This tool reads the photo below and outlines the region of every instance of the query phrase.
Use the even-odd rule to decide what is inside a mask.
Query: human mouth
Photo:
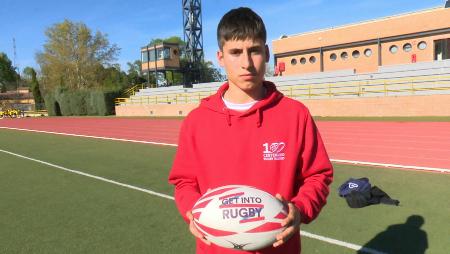
[[[253,74],[244,74],[239,76],[241,77],[241,78],[245,80],[250,80],[254,78],[256,76]]]

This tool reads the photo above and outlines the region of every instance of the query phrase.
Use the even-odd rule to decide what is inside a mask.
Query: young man
[[[200,106],[191,112],[184,121],[181,129],[177,153],[168,181],[175,186],[175,201],[180,212],[189,225],[190,232],[197,237],[197,253],[214,253],[227,254],[244,252],[222,248],[208,242],[192,223],[192,215],[190,211],[199,197],[209,189],[231,184],[248,185],[267,191],[288,204],[289,214],[283,223],[288,227],[277,236],[277,241],[270,247],[254,253],[287,254],[300,253],[300,242],[299,231],[300,223],[308,223],[316,217],[325,204],[333,174],[332,167],[317,129],[306,107],[299,102],[283,96],[276,88],[274,84],[264,80],[265,67],[269,59],[269,51],[266,42],[266,32],[264,24],[260,17],[249,8],[238,8],[230,11],[222,18],[218,26],[217,34],[219,49],[217,56],[219,62],[226,72],[229,81],[221,86],[216,94],[202,100]]]

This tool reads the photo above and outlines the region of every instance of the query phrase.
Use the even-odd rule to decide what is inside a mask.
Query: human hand
[[[193,216],[191,211],[188,211],[186,214],[186,215],[190,222],[189,225],[189,229],[192,234],[197,238],[198,238],[204,243],[208,245],[212,244],[199,232],[194,223]]]
[[[286,226],[286,227],[281,233],[276,236],[276,238],[277,242],[273,243],[273,247],[277,247],[283,244],[291,238],[295,233],[299,231],[300,227],[300,221],[301,216],[300,212],[296,206],[292,203],[291,202],[287,202],[280,194],[276,194],[276,198],[278,199],[284,204],[288,206],[289,210],[287,217],[281,222],[282,226]]]

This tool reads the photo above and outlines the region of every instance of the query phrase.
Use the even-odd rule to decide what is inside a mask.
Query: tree
[[[25,67],[23,71],[23,76],[24,80],[28,83],[31,91],[33,95],[36,107],[36,110],[39,110],[44,109],[44,102],[37,77],[37,74],[35,70],[31,67]]]
[[[267,77],[273,77],[274,75],[274,69],[272,65],[267,64],[266,66],[266,70],[264,76]]]
[[[94,35],[91,31],[84,23],[74,23],[66,19],[64,22],[56,24],[46,30],[47,41],[44,45],[44,50],[36,55],[37,61],[40,66],[43,80],[47,88],[65,87],[70,89],[91,88],[99,88],[103,86],[103,80],[98,78],[105,69],[105,66],[110,66],[112,61],[114,61],[120,49],[115,44],[110,45],[106,35],[98,31]]]
[[[129,80],[126,73],[120,70],[120,65],[116,64],[118,65],[112,65],[111,67],[105,68],[101,71],[101,75],[98,76],[99,80],[103,83],[103,89],[107,91],[117,91],[122,89],[126,87],[129,82]]]
[[[127,73],[128,79],[131,83],[131,85],[140,84],[141,84],[147,81],[146,80],[143,76],[142,69],[142,64],[140,60],[137,60],[133,62],[135,63],[127,62],[128,67],[128,71]]]
[[[206,61],[208,62],[202,62],[200,67],[201,75],[202,82],[210,82],[223,81],[225,78],[225,76],[221,74],[220,70],[216,68],[215,67],[213,63],[210,61]]]
[[[11,61],[5,53],[1,52],[0,53],[0,81],[1,91],[4,92],[8,90],[12,90],[16,88],[19,77],[14,68]]]
[[[151,40],[148,45],[149,47],[152,46],[160,44],[164,42],[166,43],[170,43],[179,44],[180,46],[180,48],[185,49],[183,48],[187,45],[186,44],[180,37],[176,36],[172,36],[165,39],[157,38],[151,39]]]

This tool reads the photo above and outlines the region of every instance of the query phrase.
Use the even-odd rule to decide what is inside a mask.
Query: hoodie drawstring
[[[231,116],[229,111],[225,106],[224,110],[226,111],[226,119],[229,127],[230,125],[231,127]]]
[[[257,117],[257,121],[256,124],[258,128],[261,127],[262,117],[262,110],[261,112],[260,108],[258,108],[256,113]]]

